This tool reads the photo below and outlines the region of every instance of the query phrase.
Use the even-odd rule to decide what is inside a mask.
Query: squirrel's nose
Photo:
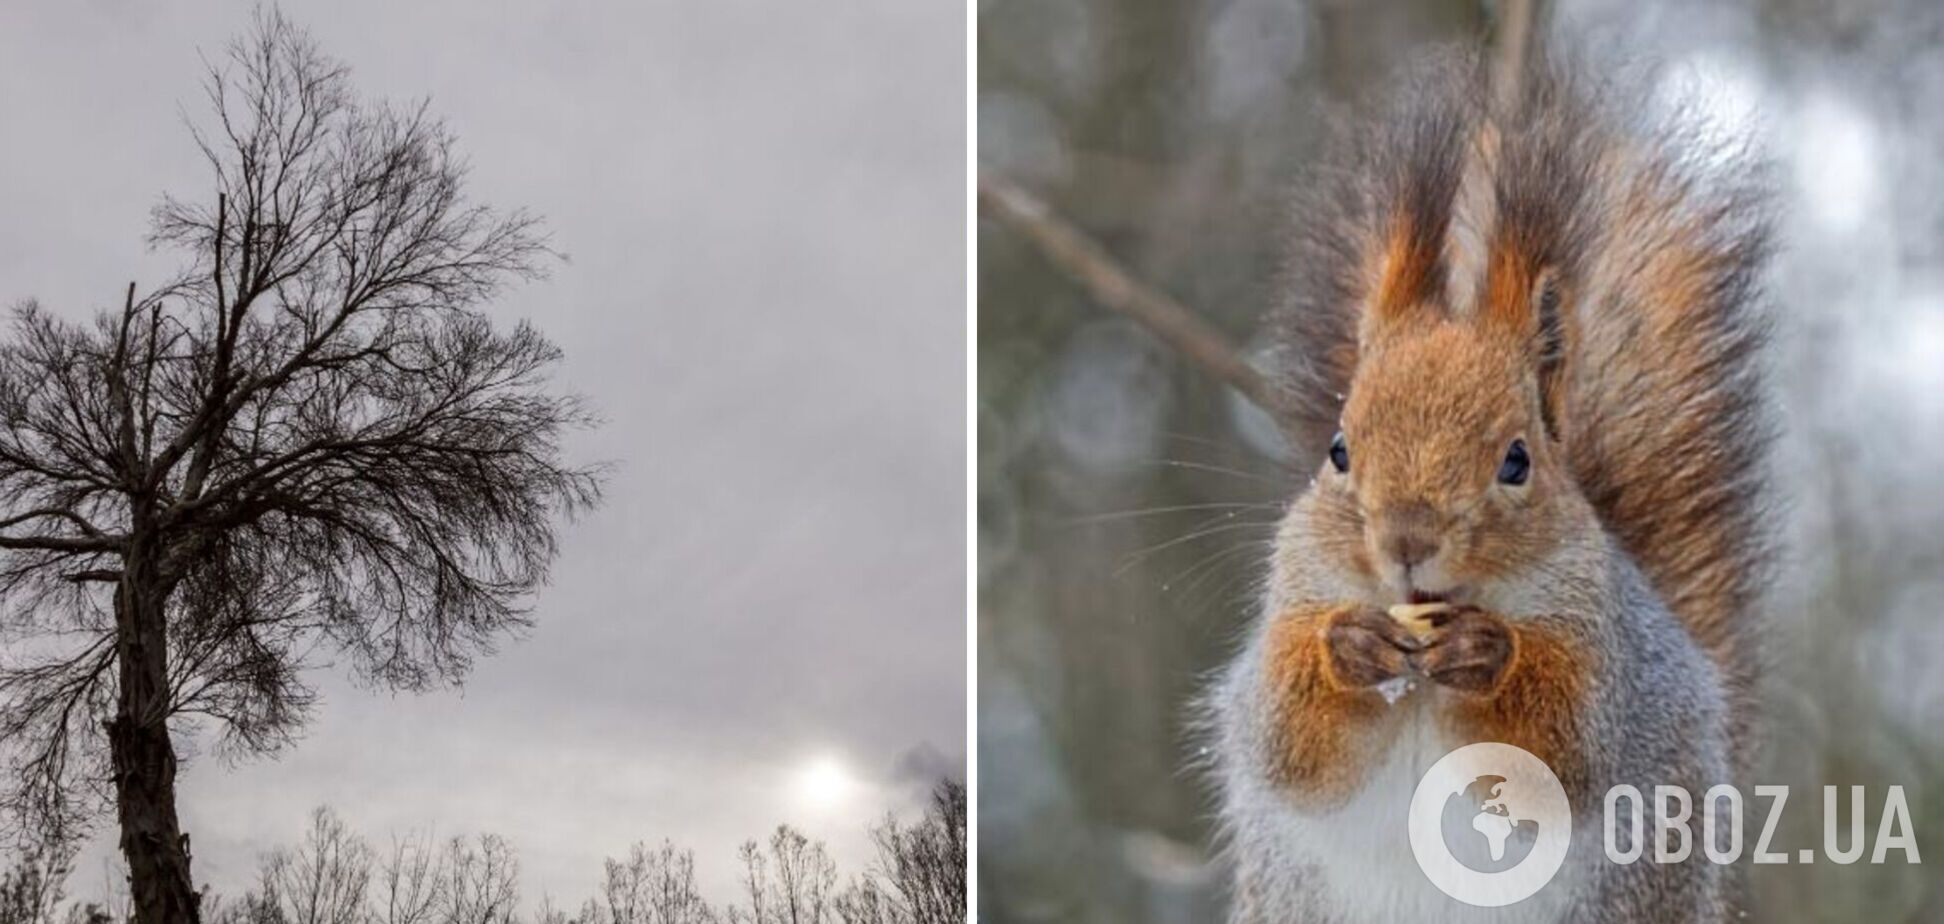
[[[1438,553],[1440,546],[1435,514],[1428,506],[1413,504],[1391,512],[1381,520],[1378,545],[1381,552],[1399,566],[1407,569],[1431,559]]]
[[[1428,533],[1416,531],[1398,531],[1387,536],[1384,543],[1387,554],[1400,566],[1409,568],[1428,560],[1436,555],[1441,545],[1435,536]]]

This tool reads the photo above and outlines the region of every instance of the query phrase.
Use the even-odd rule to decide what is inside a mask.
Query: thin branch
[[[1540,0],[1497,0],[1493,42],[1495,55],[1493,81],[1494,95],[1501,111],[1507,111],[1518,101]]]
[[[979,200],[983,211],[1027,237],[1045,257],[1085,286],[1096,301],[1141,323],[1170,347],[1262,408],[1272,407],[1270,386],[1265,378],[1244,360],[1234,345],[1193,310],[1133,278],[1101,246],[1052,212],[1045,203],[999,176],[982,170],[979,179]]]
[[[0,529],[6,529],[37,518],[52,518],[65,519],[75,524],[88,536],[99,538],[104,534],[85,518],[71,510],[62,508],[42,508],[28,511],[4,520],[0,520]]]
[[[79,584],[92,582],[109,583],[116,583],[122,578],[122,572],[118,569],[91,569],[63,575],[63,579],[71,583]]]
[[[119,551],[121,540],[110,537],[90,538],[54,536],[0,536],[0,549],[11,550],[33,550],[55,552],[75,552],[82,553]]]

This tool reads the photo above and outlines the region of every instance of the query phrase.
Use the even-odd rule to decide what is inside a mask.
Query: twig
[[[1129,316],[1202,369],[1264,409],[1272,406],[1269,384],[1220,333],[1189,308],[1133,278],[1100,245],[1054,214],[1045,203],[1003,178],[982,170],[979,179],[980,210],[1026,236],[1044,256],[1083,285],[1094,299],[1106,307]]]
[[[1509,111],[1518,101],[1539,0],[1497,0],[1493,42],[1496,66],[1492,81],[1496,99],[1502,111]]]

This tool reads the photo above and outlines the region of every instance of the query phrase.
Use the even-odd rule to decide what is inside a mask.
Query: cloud
[[[892,778],[894,782],[920,788],[927,789],[946,779],[964,780],[966,762],[962,756],[949,756],[929,742],[921,742],[902,753],[894,766]]]

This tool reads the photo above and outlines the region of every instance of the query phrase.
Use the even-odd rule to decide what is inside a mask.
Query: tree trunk
[[[123,574],[115,595],[119,676],[118,708],[109,733],[121,835],[120,847],[128,864],[135,924],[198,924],[199,898],[193,887],[187,838],[180,833],[175,797],[176,760],[167,725],[169,706],[166,603],[171,587],[158,572],[154,551],[135,538],[124,560]]]

